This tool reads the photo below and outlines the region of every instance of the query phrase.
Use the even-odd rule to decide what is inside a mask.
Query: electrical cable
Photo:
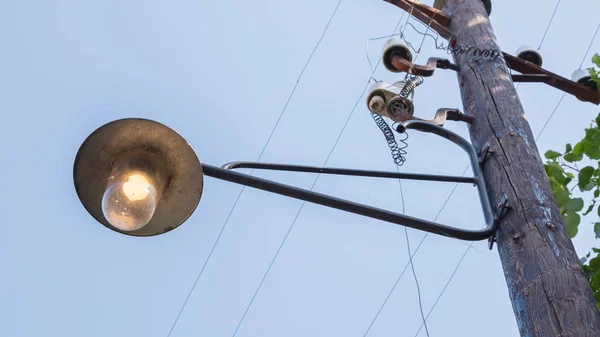
[[[274,134],[291,100],[294,95],[297,88],[304,73],[327,32],[329,27],[335,16],[343,0],[339,0],[311,53],[304,65],[286,102],[279,115],[277,120],[270,133],[258,157],[257,161],[260,161]],[[203,274],[207,265],[211,258],[234,211],[244,191],[246,186],[243,186],[237,196],[229,212],[205,261],[186,297],[169,331],[167,337],[170,337],[185,307],[199,280]],[[253,170],[249,173],[252,174]]]
[[[397,33],[395,32],[397,28],[391,33],[393,34],[368,39],[366,42],[366,48],[365,48],[367,60],[369,64],[371,72],[374,74],[374,70],[369,54],[369,45],[370,41],[373,41],[382,39],[389,38],[399,35],[401,35],[401,33]],[[401,22],[406,14],[406,13],[404,10],[399,20]]]
[[[426,330],[427,336],[429,337],[429,333],[423,310],[421,291],[417,275],[415,269],[410,247],[410,241],[407,228],[404,228],[408,252],[409,262],[416,285],[420,312],[423,321],[422,326],[424,325]],[[407,44],[416,54],[414,62],[418,59],[426,37],[429,36],[435,39],[434,37],[428,34],[432,20],[428,23],[426,32],[421,34],[423,37],[417,50],[404,38],[404,31],[408,24],[416,31],[420,33],[412,23],[409,23],[410,15],[409,15],[400,34],[400,35]],[[412,76],[407,72],[405,79],[406,83],[399,95],[406,98],[413,92],[416,86],[422,84],[423,78],[419,76]],[[380,312],[401,278],[398,278],[392,290],[388,295],[386,299],[369,326],[364,335],[366,336]],[[388,130],[389,126],[380,115],[372,114],[373,118],[386,136],[386,130],[379,125],[384,122]],[[404,195],[401,180],[399,180],[399,185],[402,203],[402,213],[404,214],[405,210],[404,199]],[[405,158],[401,157],[403,159],[400,164],[399,164],[394,155],[394,151],[392,149],[392,154],[398,173],[399,171],[399,165],[404,164]],[[390,142],[390,138],[395,144],[396,142],[392,138],[385,136],[391,149],[393,147]],[[417,252],[426,237],[426,234],[417,248]],[[403,275],[406,269],[406,265],[405,267],[401,275]],[[367,58],[368,56],[368,49],[367,51]],[[411,12],[414,6],[411,8]],[[456,188],[458,184],[454,187]]]
[[[413,259],[411,255],[410,240],[408,235],[408,231],[407,227],[404,227],[405,236],[406,240],[408,256],[414,280],[416,285],[418,298],[419,307],[422,320],[422,325],[425,325],[426,334],[428,337],[430,336],[426,321],[426,317],[424,316],[422,300],[421,295],[420,285],[418,279],[414,266]],[[402,210],[402,214],[405,214],[405,200],[402,185],[402,181],[399,179],[398,181],[400,190]],[[396,168],[397,172],[400,173],[399,167],[397,165]]]
[[[579,68],[581,68],[586,59],[588,54],[597,36],[600,29],[600,23],[599,23],[591,40],[579,66]]]
[[[552,112],[546,120],[542,128],[538,134],[535,139],[537,141],[540,137],[544,131],[546,127],[554,116],[558,109],[562,103],[567,93],[563,93]],[[579,66],[579,69],[581,69],[597,36],[600,29],[600,23],[599,23],[586,50],[586,51]]]
[[[546,28],[539,45],[537,49],[539,51],[541,48],[543,44],[547,34],[551,26],[557,11],[561,0],[558,0],[555,7],[550,19],[550,20]]]
[[[538,134],[535,138],[536,143],[537,142],[544,131],[546,127],[555,114],[562,102],[566,95],[566,93],[563,93],[560,98],[558,102],[553,110],[549,116],[546,120]]]
[[[372,113],[371,115],[377,125],[383,133],[391,150],[392,157],[396,166],[397,172],[400,172],[399,167],[404,164],[405,160],[404,154],[406,154],[405,148],[409,145],[405,142],[408,138],[408,134],[399,141],[405,145],[400,148],[389,125],[382,116]],[[429,337],[429,333],[425,319],[423,310],[422,299],[419,281],[414,267],[414,263],[411,255],[410,242],[407,227],[404,228],[409,260],[414,280],[416,284],[420,314],[426,329],[427,335]],[[399,96],[406,98],[413,92],[416,87],[423,83],[423,77],[419,76],[411,76],[407,73],[405,79],[406,82],[399,94]],[[404,37],[404,30],[410,18],[410,14],[403,28],[399,33],[402,38],[417,54],[415,60],[418,58],[425,39],[424,35],[418,50],[415,50],[409,42]],[[401,180],[398,180],[400,190],[402,205],[402,213],[405,214],[405,206],[404,195]],[[368,44],[371,39],[367,41],[367,58],[372,70],[373,68],[368,53]],[[401,16],[399,22],[403,21]],[[393,33],[391,36],[398,35]],[[429,25],[427,29],[429,30]]]
[[[410,260],[404,267],[402,271],[398,277],[379,308],[362,337],[366,337],[377,319],[387,303],[392,294],[395,290],[400,281],[405,273],[410,263]],[[445,208],[458,187],[458,183],[456,183],[433,220],[434,222],[438,219],[442,212]],[[418,252],[427,237],[428,237],[429,233],[425,233],[415,250],[410,256],[411,260]],[[463,172],[462,175],[466,174],[467,170],[469,169],[470,165],[468,165]]]
[[[405,156],[407,153],[406,149],[408,146],[407,140],[408,136],[407,132],[400,136],[401,138],[396,139],[395,135],[392,129],[383,117],[383,116],[373,113],[371,113],[371,117],[382,132],[386,140],[386,142],[390,150],[391,155],[394,162],[397,166],[402,166],[406,160]],[[404,145],[400,146],[398,141]]]
[[[493,61],[499,58],[503,59],[502,51],[494,49],[480,49],[480,48],[468,45],[464,45],[455,41],[450,42],[447,44],[442,43],[444,42],[439,42],[439,35],[436,31],[431,31],[435,34],[435,36],[428,33],[429,32],[429,28],[424,32],[419,31],[412,23],[407,23],[414,31],[423,36],[423,42],[426,37],[429,37],[434,40],[434,44],[436,49],[441,50],[445,50],[449,54],[453,53],[457,55],[461,55],[465,53],[470,53],[474,56],[478,56],[491,59]],[[411,49],[416,50],[412,46]]]
[[[237,325],[232,337],[236,335],[252,305],[261,288],[277,258],[282,249],[285,245],[289,236],[297,221],[301,212],[306,204],[307,202],[303,201],[283,239],[261,280],[243,314]],[[338,143],[354,111],[370,85],[370,77],[363,91],[346,120],[338,136],[323,165],[326,166]],[[312,191],[321,175],[318,173],[309,190]]]
[[[265,281],[282,249],[285,245],[289,236],[307,202],[303,201],[284,237],[258,285],[235,329],[231,337],[235,337],[246,317]],[[381,58],[373,69],[365,86],[346,119],[323,165],[326,166],[331,157],[340,140],[342,135],[355,111],[369,87],[372,78],[381,63]],[[310,189],[312,191],[316,185],[321,175],[318,173]],[[394,28],[393,33],[397,30],[402,20],[399,20]]]
[[[440,293],[436,299],[430,310],[424,320],[425,323],[427,319],[428,319],[434,309],[444,293],[452,280],[456,274],[468,252],[469,252],[472,247],[474,243],[474,241],[469,244],[469,245],[461,257],[451,275]],[[419,333],[424,325],[422,323],[421,325],[413,337],[417,337]],[[425,324],[425,326],[427,332],[427,327]]]
[[[558,0],[552,14],[550,19],[547,25],[539,45],[538,46],[537,50],[539,51],[541,48],[543,44],[551,26],[553,22],[559,6],[561,1],[562,0]],[[522,82],[520,82],[516,84],[515,89],[519,88]]]

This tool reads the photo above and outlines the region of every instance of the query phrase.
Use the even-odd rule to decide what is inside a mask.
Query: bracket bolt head
[[[521,237],[522,233],[521,232],[517,232],[513,237],[513,240],[517,242],[518,242]]]

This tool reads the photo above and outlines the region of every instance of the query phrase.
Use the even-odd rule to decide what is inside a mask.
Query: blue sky
[[[256,160],[338,0],[290,2],[272,1],[59,1],[22,0],[0,2],[0,113],[0,156],[4,178],[0,218],[5,233],[0,237],[0,263],[4,276],[0,280],[0,336],[166,336],[242,187],[208,178],[198,210],[184,225],[166,235],[141,239],[120,235],[96,223],[81,206],[72,185],[72,163],[80,143],[96,128],[115,119],[137,116],[156,120],[178,131],[192,144],[202,162],[218,165],[235,160]],[[309,204],[304,208],[236,336],[363,336],[389,291],[408,261],[405,233],[401,227]],[[264,153],[262,161],[323,165],[346,121],[350,118],[327,164],[331,166],[395,170],[385,142],[368,113],[363,98],[352,112],[371,72],[365,55],[365,40],[391,33],[403,11],[380,0],[344,0],[299,84]],[[204,273],[171,336],[231,336],[302,203],[247,188],[242,195]],[[488,251],[485,242],[475,243],[428,319],[430,336],[518,336],[497,251]],[[593,1],[562,2],[541,51],[546,68],[567,77],[579,66],[598,22]],[[513,52],[522,44],[538,45],[554,8],[555,1],[496,1],[491,19],[503,50]],[[413,258],[426,315],[430,311],[468,246],[463,242],[429,235]],[[367,336],[414,336],[421,324],[416,286],[409,267]],[[410,133],[407,161],[401,171],[460,175],[468,163],[463,151],[433,136]],[[317,181],[314,190],[393,210],[401,210],[398,184],[393,181],[325,176]],[[539,140],[540,152],[575,141],[600,109],[567,96]],[[439,70],[418,89],[414,99],[418,116],[430,119],[439,107],[462,107],[455,74]],[[433,220],[452,188],[453,184],[403,182],[407,214]],[[518,90],[534,134],[538,132],[562,95],[556,89],[539,84],[523,84]],[[474,187],[461,185],[437,220],[476,229],[483,224]],[[310,189],[316,175],[257,171],[257,175]],[[594,243],[591,225],[582,224],[575,245],[582,256]],[[414,253],[425,234],[409,229],[410,244]],[[431,40],[425,40],[420,58],[438,55]],[[370,42],[369,55],[375,61],[385,40]],[[391,82],[399,77],[380,68],[374,77]],[[447,128],[467,137],[466,125],[449,122]],[[407,28],[407,39],[418,46],[422,37]],[[595,41],[591,52],[600,51],[599,39]]]

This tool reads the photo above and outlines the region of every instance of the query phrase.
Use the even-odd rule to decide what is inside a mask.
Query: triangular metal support
[[[204,174],[211,177],[255,188],[356,214],[440,235],[463,240],[474,241],[487,239],[495,233],[497,226],[481,171],[478,157],[474,148],[467,140],[448,130],[433,124],[421,121],[413,120],[398,124],[397,131],[402,132],[408,129],[413,129],[418,131],[432,133],[449,140],[461,147],[468,154],[473,172],[473,177],[464,177],[376,171],[335,168],[311,167],[307,166],[253,162],[233,162],[219,167],[203,164]],[[238,168],[245,168],[341,175],[431,181],[465,183],[472,183],[477,187],[486,226],[480,230],[469,230],[420,219],[319,193],[232,171]]]

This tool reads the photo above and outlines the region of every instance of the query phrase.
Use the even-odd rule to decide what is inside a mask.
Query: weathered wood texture
[[[454,57],[461,70],[457,73],[465,112],[475,118],[470,128],[471,140],[478,151],[488,143],[494,153],[483,166],[492,202],[497,204],[503,195],[507,196],[512,209],[500,223],[497,246],[521,336],[535,337],[570,336],[577,337],[600,336],[600,316],[590,289],[571,241],[566,230],[545,174],[535,141],[513,84],[506,64],[501,57],[494,61],[482,56],[465,53]],[[499,49],[497,42],[481,0],[445,0],[441,6],[442,11],[451,17],[450,29],[459,43],[483,49]]]

